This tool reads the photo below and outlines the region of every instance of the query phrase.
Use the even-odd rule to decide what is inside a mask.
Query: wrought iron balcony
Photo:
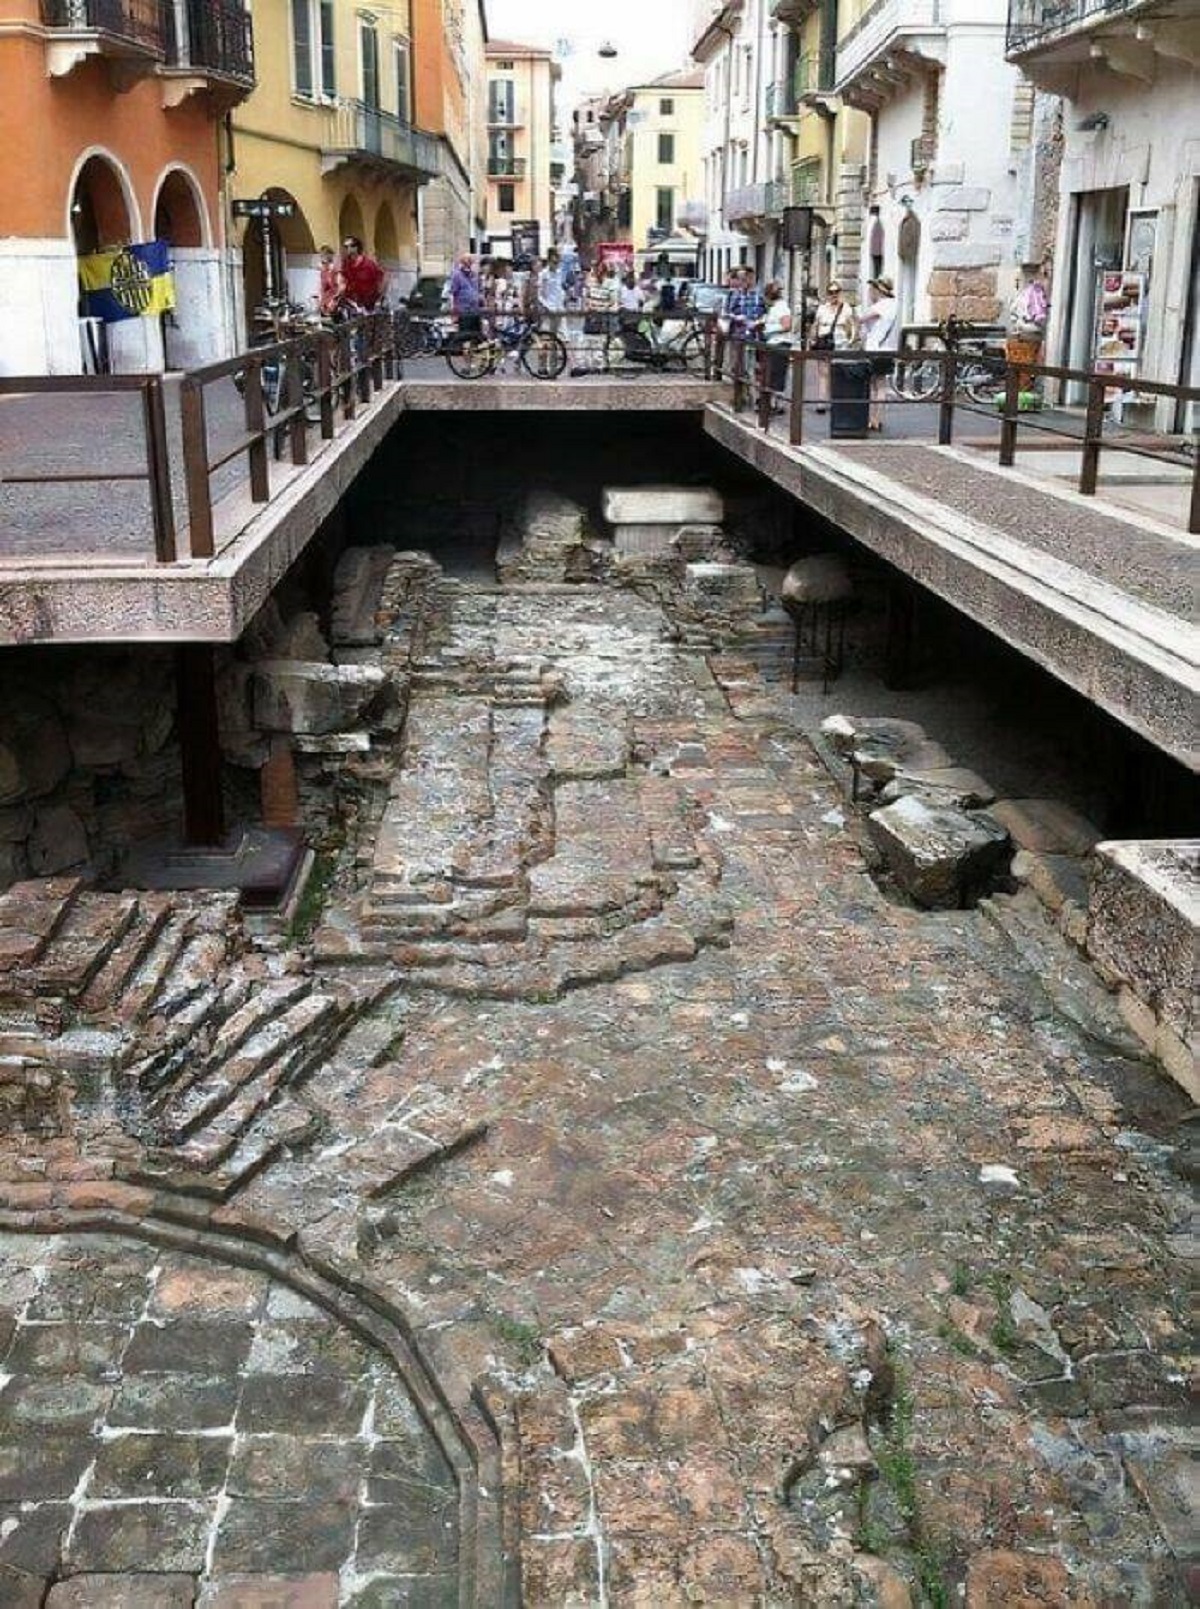
[[[1014,55],[1054,42],[1079,30],[1091,29],[1107,17],[1125,17],[1145,10],[1152,0],[1009,0],[1006,46],[1007,54]]]
[[[168,11],[169,29],[167,67],[177,70],[183,69],[199,76],[211,76],[252,87],[255,77],[252,23],[243,0],[188,0],[181,20],[173,7]]]
[[[421,182],[437,177],[441,170],[441,149],[438,137],[418,129],[391,113],[358,100],[344,100],[328,110],[328,123],[322,143],[322,172],[328,173],[349,163],[357,163],[383,172],[400,173]]]
[[[528,159],[518,157],[489,155],[487,167],[488,176],[492,178],[515,179],[525,179]]]
[[[129,59],[146,58],[151,65],[165,56],[168,42],[168,7],[163,0],[41,0],[41,21],[46,28],[63,37],[51,40],[50,76],[60,76],[91,54],[102,54]]]

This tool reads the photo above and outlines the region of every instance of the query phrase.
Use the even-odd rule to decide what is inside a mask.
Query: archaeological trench
[[[463,461],[418,421],[404,463],[375,465],[219,669],[227,813],[301,845],[298,880],[280,910],[164,877],[181,802],[169,650],[10,651],[0,712],[0,1605],[25,1606],[544,1605],[1178,1605],[1197,1589],[1186,1305],[1197,869],[1184,782],[1105,719],[929,598],[899,597],[900,579],[790,503],[648,423],[641,443],[525,440],[515,427]]]

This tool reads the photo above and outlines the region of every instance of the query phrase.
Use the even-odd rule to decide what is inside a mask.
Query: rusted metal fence
[[[840,363],[867,363],[874,357],[890,358],[898,368],[938,361],[941,376],[936,393],[924,399],[891,394],[879,403],[888,409],[935,406],[937,411],[936,438],[938,445],[952,445],[958,414],[989,418],[999,426],[998,463],[1007,468],[1015,464],[1020,429],[1053,436],[1081,449],[1078,492],[1090,496],[1097,493],[1102,450],[1129,453],[1192,470],[1188,533],[1200,534],[1200,458],[1193,438],[1190,460],[1181,440],[1168,436],[1149,443],[1143,438],[1104,436],[1105,400],[1120,378],[1107,373],[993,358],[986,360],[995,377],[995,400],[990,408],[963,396],[960,381],[966,368],[979,369],[980,354],[949,351],[878,354],[856,351],[833,352],[805,347],[773,348],[760,341],[731,337],[724,345],[716,373],[732,383],[732,405],[735,413],[753,412],[760,429],[769,433],[775,416],[786,415],[788,444],[799,447],[805,441],[806,409],[833,405],[809,391],[810,366],[824,367],[826,380],[832,380],[832,367]],[[1086,387],[1087,400],[1080,431],[1035,412],[1021,411],[1021,395],[1031,380],[1076,383]],[[1121,388],[1184,405],[1200,402],[1200,388],[1138,378]],[[777,379],[781,356],[784,361],[784,384],[772,384],[772,367]],[[832,384],[825,384],[826,397],[832,394]]]

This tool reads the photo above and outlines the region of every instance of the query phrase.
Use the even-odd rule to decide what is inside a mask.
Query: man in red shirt
[[[356,237],[347,237],[343,244],[341,271],[343,286],[343,300],[365,311],[372,311],[381,299],[385,281],[384,271],[375,259],[364,253],[362,241]]]

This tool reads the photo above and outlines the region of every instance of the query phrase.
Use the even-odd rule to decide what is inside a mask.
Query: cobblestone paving
[[[9,1609],[40,1605],[51,1578],[66,1576],[49,1603],[199,1605],[212,1609],[270,1602],[325,1604],[457,1603],[457,1500],[452,1473],[421,1424],[401,1381],[333,1320],[287,1288],[263,1276],[101,1235],[37,1240],[0,1236],[0,1601]]]
[[[657,918],[630,910],[606,971],[565,967],[547,992],[458,988],[463,967],[508,968],[530,934],[451,922],[415,991],[404,941],[390,963],[401,978],[300,1088],[316,1133],[247,1176],[221,1206],[94,1178],[81,1186],[48,1149],[30,1145],[6,1194],[29,1214],[99,1206],[283,1242],[403,1310],[421,1353],[459,1412],[481,1395],[503,1438],[505,1482],[519,1509],[523,1596],[531,1604],[1099,1605],[1184,1603],[1198,1543],[1187,1495],[1186,1199],[1178,1173],[1182,1102],[1163,1079],[1063,1020],[1035,977],[976,912],[923,914],[889,903],[870,879],[841,795],[776,700],[747,667],[684,650],[658,609],[618,593],[533,591],[518,596],[452,588],[412,677],[413,755],[451,757],[471,774],[441,777],[431,834],[390,839],[391,875],[451,873],[430,904],[454,904],[454,879],[479,867],[481,819],[535,778],[545,809],[534,833],[520,809],[500,811],[527,866],[512,884],[523,901],[548,865],[637,866],[654,857],[658,896],[702,873],[729,913],[722,941],[681,951],[626,941]],[[328,924],[353,935],[397,812],[389,806],[350,851]],[[555,955],[596,945],[587,874],[572,892],[584,909],[545,940]],[[430,1548],[429,1510],[393,1503],[389,1548],[419,1525]],[[342,1600],[353,1602],[372,1490],[368,1479],[354,1565],[339,1559]],[[361,973],[361,958],[331,943],[324,969],[331,987]],[[24,1281],[47,1249],[15,1239],[4,1248]],[[56,1390],[61,1414],[95,1418],[82,1361],[78,1403]],[[50,1520],[72,1548],[93,1498],[70,1487],[82,1517]],[[340,1431],[350,1461],[367,1457],[360,1419]],[[320,1511],[326,1478],[291,1465]],[[545,725],[510,743],[514,707]],[[577,780],[590,771],[614,786],[585,801]],[[159,1568],[147,1546],[112,1568]],[[127,1367],[106,1393],[138,1397]],[[82,1358],[85,1325],[75,1323],[66,1352]],[[565,706],[545,695],[559,678],[571,696]],[[291,1479],[273,1460],[263,1482]]]

